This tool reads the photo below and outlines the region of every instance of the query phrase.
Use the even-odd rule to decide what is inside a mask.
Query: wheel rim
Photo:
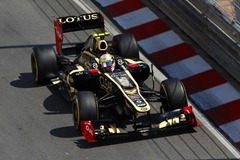
[[[74,126],[76,130],[78,130],[80,125],[80,111],[79,106],[77,98],[73,104],[73,116]]]
[[[33,76],[34,74],[35,81],[38,81],[38,66],[36,58],[34,52],[31,57],[31,62],[32,70]]]
[[[169,102],[167,93],[165,88],[164,85],[161,85],[161,90],[160,88],[161,94],[165,96],[164,103],[162,103],[161,110],[162,113],[164,113],[168,111],[169,111]]]

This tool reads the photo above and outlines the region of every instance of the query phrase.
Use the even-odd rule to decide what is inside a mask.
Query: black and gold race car
[[[134,133],[148,133],[154,130],[159,130],[177,127],[188,126],[193,127],[197,126],[197,122],[191,106],[188,105],[187,94],[182,82],[176,79],[168,79],[161,82],[160,89],[156,91],[145,86],[144,81],[151,75],[153,78],[153,73],[148,65],[139,58],[139,52],[137,43],[133,35],[129,33],[125,33],[113,36],[112,41],[106,41],[106,37],[110,34],[104,30],[104,17],[99,13],[90,13],[77,16],[60,17],[54,21],[56,44],[56,50],[51,46],[44,46],[34,47],[31,57],[32,72],[37,83],[42,84],[52,84],[57,85],[64,97],[72,102],[72,109],[74,125],[75,129],[79,130],[86,138],[88,142],[94,142],[99,139],[117,135],[124,135]],[[101,30],[94,33],[83,43],[78,43],[70,47],[62,48],[63,40],[63,33],[77,31],[88,29],[97,29]],[[104,72],[99,66],[99,57],[106,52],[110,53],[115,57],[116,69],[111,72]],[[151,111],[151,106],[148,102],[160,102],[157,123],[153,123]]]

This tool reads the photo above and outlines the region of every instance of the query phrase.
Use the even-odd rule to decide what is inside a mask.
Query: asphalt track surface
[[[7,1],[2,1],[0,7],[0,19],[1,23],[0,28],[0,69],[1,67],[0,76],[0,105],[0,150],[1,160],[40,160],[91,159],[102,159],[106,160],[111,159],[121,160],[150,159],[148,160],[159,159],[235,159],[234,155],[204,126],[192,129],[184,130],[176,130],[165,132],[147,137],[128,137],[111,139],[96,143],[88,143],[74,130],[73,126],[71,110],[71,105],[62,98],[55,87],[37,86],[31,73],[30,60],[31,48],[40,45],[54,45],[53,20],[60,16],[75,15],[84,14],[83,10],[71,0],[9,0]],[[89,31],[74,33],[70,33],[65,40],[66,43],[73,43],[85,40],[91,32]],[[88,4],[97,10],[88,0]]]

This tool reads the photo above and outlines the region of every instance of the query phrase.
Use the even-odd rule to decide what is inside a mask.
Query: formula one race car
[[[103,16],[99,13],[90,13],[77,16],[60,17],[54,21],[56,44],[56,51],[53,47],[47,46],[34,47],[31,57],[32,72],[37,83],[42,84],[51,84],[58,85],[59,90],[68,100],[72,101],[72,108],[74,125],[75,129],[79,130],[88,142],[94,142],[99,139],[117,135],[124,135],[134,133],[148,133],[154,130],[159,130],[177,127],[188,126],[195,127],[197,123],[191,106],[188,105],[187,96],[183,83],[176,79],[169,79],[162,81],[159,92],[145,86],[144,82],[151,74],[153,78],[153,73],[150,68],[146,63],[139,59],[139,50],[133,34],[125,33],[113,36],[112,41],[105,40],[109,33],[104,30],[104,21]],[[87,29],[99,29],[100,31],[93,34],[83,43],[78,43],[72,47],[62,48],[63,38],[63,33]],[[116,63],[114,70],[108,71],[104,70],[101,58],[105,54],[114,55],[111,64]],[[151,106],[148,102],[159,102],[160,106],[160,112],[156,123],[152,124]]]

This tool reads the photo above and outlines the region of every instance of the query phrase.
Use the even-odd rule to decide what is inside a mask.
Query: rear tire
[[[73,106],[72,110],[73,112],[73,116],[74,126],[76,130],[80,131],[81,125],[81,121],[86,120],[97,120],[99,119],[99,115],[98,104],[96,98],[96,97],[93,92],[89,91],[81,91],[77,93],[76,96],[75,100],[73,102]]]
[[[188,103],[187,96],[185,88],[183,84],[180,80],[176,79],[169,79],[165,80],[161,83],[160,90],[161,95],[165,96],[167,98],[163,100],[162,105],[162,112],[165,112],[170,111],[188,106]]]
[[[41,46],[37,47],[34,47],[31,56],[31,64],[32,72],[34,76],[35,81],[40,84],[49,84],[51,79],[56,78],[58,75],[58,71],[56,55],[54,48],[49,46]]]
[[[135,58],[139,59],[139,52],[137,43],[133,34],[129,33],[123,33],[125,34],[120,34],[113,37],[113,44],[112,44],[114,49],[116,50],[117,54],[123,58]]]

